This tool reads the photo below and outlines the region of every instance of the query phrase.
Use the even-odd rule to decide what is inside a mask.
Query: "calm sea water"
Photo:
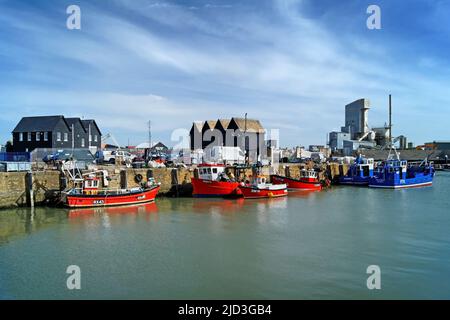
[[[438,173],[433,187],[397,191],[347,187],[338,187],[319,193],[296,193],[285,199],[255,200],[158,199],[157,203],[148,206],[77,211],[37,208],[33,216],[25,209],[0,212],[0,299],[90,299],[94,298],[173,299],[387,299],[450,298],[450,173]],[[81,291],[69,291],[66,287],[66,267],[77,264],[81,269]],[[381,269],[381,290],[368,291],[366,270],[369,265],[378,265]]]

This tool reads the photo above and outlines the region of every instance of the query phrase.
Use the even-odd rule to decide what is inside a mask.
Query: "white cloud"
[[[305,18],[301,13],[302,1],[274,1],[273,21],[263,14],[257,14],[242,6],[238,8],[203,6],[208,12],[165,2],[141,2],[118,0],[120,6],[144,18],[135,20],[88,5],[81,6],[89,13],[82,33],[69,33],[63,28],[56,28],[46,19],[35,18],[25,21],[25,29],[33,32],[30,26],[41,25],[31,46],[16,46],[12,52],[4,52],[8,59],[16,61],[18,53],[25,57],[22,62],[31,72],[17,71],[13,74],[27,86],[19,89],[15,86],[4,91],[9,93],[9,102],[18,107],[25,106],[34,112],[55,112],[48,106],[59,106],[58,112],[74,110],[99,119],[109,128],[137,133],[146,130],[144,123],[150,118],[155,119],[155,131],[162,132],[181,127],[189,127],[192,120],[233,116],[247,112],[253,117],[261,119],[267,127],[280,126],[282,135],[291,137],[285,143],[292,144],[323,142],[326,132],[342,126],[344,105],[354,99],[367,96],[374,102],[375,110],[370,114],[373,123],[383,123],[386,96],[390,92],[394,93],[399,113],[423,113],[423,107],[431,101],[447,104],[449,99],[442,95],[448,86],[448,78],[439,79],[415,70],[413,66],[404,67],[390,46],[372,42],[360,36],[337,37],[319,22]],[[39,76],[47,82],[60,78],[62,88],[35,89],[39,84]],[[34,64],[33,55],[55,60],[54,64]],[[417,64],[423,67],[433,67],[433,57],[425,57]],[[20,17],[6,19],[1,13],[0,19],[15,27]],[[441,110],[432,107],[427,110],[431,118]],[[300,135],[304,141],[296,141],[295,137]]]

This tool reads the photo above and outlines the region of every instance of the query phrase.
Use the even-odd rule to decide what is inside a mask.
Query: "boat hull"
[[[299,190],[322,190],[322,186],[320,182],[318,181],[304,181],[300,180],[277,175],[271,175],[271,180],[273,184],[286,184],[288,189]]]
[[[384,184],[382,183],[374,184],[375,183],[369,184],[369,187],[374,188],[395,189],[415,188],[430,186],[432,186],[432,181],[428,181],[430,182],[411,183],[399,184]]]
[[[242,192],[244,198],[247,199],[273,198],[284,197],[288,195],[287,188],[277,188],[279,189],[263,188],[265,189],[249,186],[241,186],[240,189]]]
[[[396,189],[413,188],[431,186],[433,182],[433,175],[429,174],[431,175],[426,175],[420,176],[416,178],[398,179],[392,180],[386,180],[381,178],[372,177],[369,183],[369,187],[374,188]]]
[[[239,182],[221,181],[215,181],[192,178],[191,181],[193,188],[193,197],[238,197],[243,196],[239,188]]]
[[[147,203],[154,201],[158,192],[160,188],[159,186],[155,186],[155,187],[138,192],[131,192],[122,194],[96,195],[72,194],[68,194],[66,203],[68,207],[73,208],[86,208],[112,206],[116,206],[133,205]]]

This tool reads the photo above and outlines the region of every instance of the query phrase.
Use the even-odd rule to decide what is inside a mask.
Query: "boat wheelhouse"
[[[386,188],[395,189],[431,186],[434,178],[435,172],[433,165],[428,163],[427,158],[419,164],[409,164],[407,160],[402,160],[394,147],[391,147],[387,160],[377,167],[374,173],[374,176],[369,179],[369,187],[376,188]],[[392,155],[392,151],[394,151],[394,156]]]
[[[371,177],[373,177],[374,171],[374,158],[366,158],[360,155],[359,154],[354,163],[350,167],[346,175],[339,177],[339,183],[345,185],[368,185]]]
[[[300,178],[298,179],[277,175],[272,175],[271,178],[273,184],[286,184],[288,189],[293,190],[315,190],[317,191],[322,189],[322,185],[319,179],[318,173],[314,170],[310,169],[302,169],[300,172]]]
[[[239,183],[231,175],[231,177],[227,174],[225,165],[219,164],[208,164],[204,163],[199,165],[197,170],[198,176],[191,179],[191,181],[193,188],[193,197],[224,197],[243,196],[239,188]]]

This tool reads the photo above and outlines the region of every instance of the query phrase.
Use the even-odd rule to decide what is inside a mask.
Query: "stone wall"
[[[3,208],[26,205],[26,172],[0,172],[0,208]],[[33,175],[33,186],[35,203],[38,204],[44,202],[48,196],[48,192],[59,190],[59,172],[55,171],[47,171],[43,172],[35,172]]]
[[[141,175],[144,182],[148,179],[150,170],[153,172],[153,176],[156,181],[161,183],[160,195],[188,195],[192,188],[190,184],[194,169],[182,168],[177,169],[167,168],[137,169],[130,169],[110,167],[106,167],[101,169],[108,170],[109,184],[109,188],[117,188],[126,187],[130,188],[140,186],[135,180],[136,175]],[[8,173],[0,172],[0,208],[26,205],[26,172],[10,172]],[[55,191],[60,190],[60,171],[52,170],[45,171],[38,171],[33,173],[33,186],[36,205],[44,203],[50,197],[55,195]],[[290,177],[295,178],[299,177],[301,168],[313,168],[314,164],[311,163],[307,164],[280,164],[277,170],[273,171],[269,166],[262,169],[262,175],[269,177],[271,173],[277,173],[284,176],[288,172]],[[333,163],[321,167],[320,179],[327,177],[333,180],[338,178],[342,174],[346,174],[349,165],[341,165]],[[234,169],[229,169],[239,180],[250,179],[253,174],[252,169],[243,169],[239,172]]]
[[[10,207],[20,205],[25,203],[25,185],[26,173],[6,172],[0,172],[0,207]]]

